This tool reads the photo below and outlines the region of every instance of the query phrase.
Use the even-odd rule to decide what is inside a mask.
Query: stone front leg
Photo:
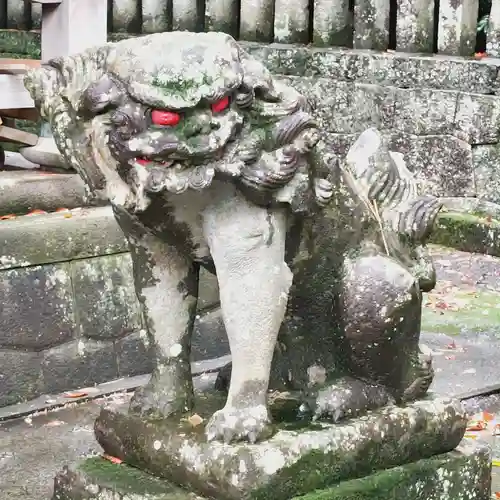
[[[132,399],[130,408],[132,412],[150,416],[165,417],[186,412],[193,407],[193,390],[190,363],[191,337],[196,312],[198,289],[198,267],[174,247],[147,232],[127,213],[115,211],[118,221],[129,241],[133,263],[136,292],[142,307],[154,360],[154,368],[150,382],[145,386],[137,390]]]
[[[232,371],[227,401],[223,409],[216,412],[207,424],[206,431],[208,440],[219,439],[229,442],[233,440],[247,439],[251,442],[270,436],[270,422],[267,404],[267,394],[271,363],[279,329],[284,317],[292,275],[284,260],[286,224],[286,212],[282,210],[273,211],[250,204],[239,193],[232,193],[225,199],[207,207],[204,213],[204,231],[216,268],[219,285],[222,314],[229,340],[232,358]]]

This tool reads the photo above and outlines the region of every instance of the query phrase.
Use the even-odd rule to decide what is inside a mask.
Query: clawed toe
[[[252,443],[268,438],[272,433],[271,431],[270,420],[267,408],[263,405],[259,405],[254,407],[240,408],[224,408],[214,413],[207,425],[205,430],[207,441],[220,440],[228,444],[234,441],[248,441]]]

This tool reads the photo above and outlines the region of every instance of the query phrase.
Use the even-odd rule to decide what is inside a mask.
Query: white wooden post
[[[90,47],[104,44],[107,40],[107,0],[32,0],[32,2],[42,4],[42,21],[41,25],[42,51],[42,62],[58,56],[65,56],[78,53]]]
[[[86,49],[106,43],[107,39],[107,0],[32,0],[33,3],[41,4],[42,10],[41,33],[41,57],[42,63],[59,56],[68,56],[81,52]],[[39,165],[64,167],[66,166],[54,141],[48,124],[42,123],[38,143],[34,146],[20,149],[20,153],[28,160]]]

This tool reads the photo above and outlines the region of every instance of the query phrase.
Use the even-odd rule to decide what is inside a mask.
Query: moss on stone
[[[442,245],[464,251],[471,252],[482,253],[496,256],[500,256],[500,243],[499,239],[500,231],[500,221],[479,215],[462,213],[445,212],[440,214],[434,230],[429,241],[436,244]]]
[[[386,500],[393,499],[416,500],[481,500],[489,498],[489,458],[486,450],[477,449],[475,453],[471,455],[459,452],[454,452],[426,459],[400,467],[386,470],[359,479],[343,482],[329,489],[312,492],[300,497],[295,497],[291,500]]]

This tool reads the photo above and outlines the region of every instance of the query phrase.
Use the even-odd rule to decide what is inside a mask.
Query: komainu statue
[[[432,380],[431,361],[419,352],[421,293],[434,287],[434,269],[424,244],[440,208],[439,199],[418,194],[416,183],[399,154],[388,150],[378,131],[369,129],[359,137],[345,160],[335,159],[335,151],[326,151],[321,124],[315,121],[308,100],[292,87],[274,79],[264,65],[244,51],[230,36],[220,33],[173,32],[151,35],[109,44],[71,57],[57,58],[27,75],[25,82],[43,118],[49,122],[64,159],[80,173],[93,196],[108,199],[129,242],[134,266],[136,291],[144,310],[155,366],[150,382],[135,392],[129,413],[147,418],[178,418],[191,411],[194,401],[190,362],[190,343],[197,303],[199,270],[202,266],[217,275],[223,319],[231,347],[232,365],[220,373],[217,387],[228,392],[226,404],[209,418],[205,428],[208,440],[256,442],[273,434],[268,398],[270,390],[298,394],[297,413],[335,422],[387,404],[408,402],[424,395]]]

